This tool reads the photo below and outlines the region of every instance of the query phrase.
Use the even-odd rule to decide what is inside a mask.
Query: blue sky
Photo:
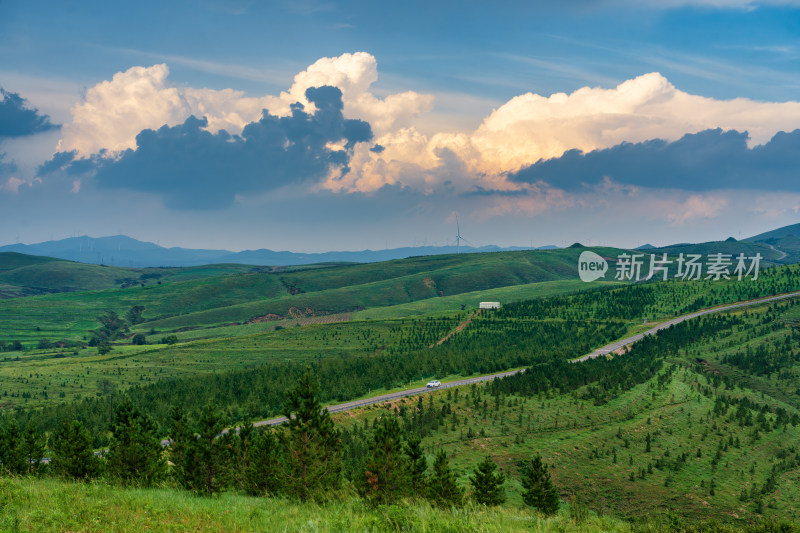
[[[630,2],[625,0],[558,2],[342,2],[338,1],[58,2],[0,0],[0,198],[0,243],[29,242],[87,234],[97,236],[121,233],[167,245],[233,249],[262,248],[314,251],[448,243],[454,240],[456,214],[469,241],[477,244],[528,245],[583,243],[629,246],[745,236],[799,221],[800,197],[795,173],[800,159],[800,70],[800,2],[731,0]],[[336,87],[338,91],[306,92],[320,86]]]

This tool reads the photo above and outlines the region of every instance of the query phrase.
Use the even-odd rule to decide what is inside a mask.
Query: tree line
[[[30,424],[21,431],[12,418],[0,430],[0,467],[5,473],[19,475],[52,475],[67,479],[84,480],[102,476],[112,482],[127,486],[149,486],[169,482],[195,493],[209,496],[229,489],[257,496],[283,496],[303,501],[325,501],[344,494],[342,434],[320,403],[318,384],[308,368],[285,396],[284,414],[289,420],[277,428],[257,428],[252,423],[227,431],[221,413],[209,402],[195,417],[178,407],[171,412],[166,447],[161,440],[162,430],[153,418],[127,401],[116,407],[107,449],[94,451],[90,432],[76,419],[64,420],[47,438]],[[350,480],[350,487],[372,505],[392,504],[415,498],[425,498],[434,505],[445,508],[463,505],[468,497],[480,504],[492,506],[504,503],[506,477],[488,455],[477,465],[469,478],[469,497],[465,487],[459,485],[444,451],[438,450],[430,467],[419,437],[403,430],[396,416],[388,414],[375,421],[368,448],[360,455],[360,472]],[[523,502],[545,515],[556,513],[560,496],[540,455],[520,464]]]

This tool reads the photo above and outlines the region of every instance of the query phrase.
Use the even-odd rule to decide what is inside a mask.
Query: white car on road
[[[426,385],[427,388],[436,388],[440,387],[441,383],[437,380],[435,380],[428,382]]]

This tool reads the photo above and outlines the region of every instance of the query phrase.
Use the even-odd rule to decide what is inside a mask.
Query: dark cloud
[[[51,130],[60,127],[51,123],[48,115],[40,115],[37,109],[25,107],[26,101],[16,93],[8,92],[0,88],[0,122],[0,139],[20,137]]]
[[[333,167],[347,173],[352,149],[356,143],[369,141],[373,137],[370,125],[364,121],[344,119],[342,112],[342,93],[337,87],[325,86],[306,90],[306,98],[317,108],[313,114],[307,113],[301,103],[294,104],[288,117],[273,116],[265,110],[261,119],[245,126],[241,135],[231,135],[224,131],[213,134],[205,130],[208,121],[191,116],[182,124],[172,127],[164,126],[157,130],[145,130],[136,135],[137,150],[127,150],[118,158],[105,157],[101,154],[90,159],[74,160],[74,154],[58,154],[39,169],[43,175],[59,170],[76,175],[93,172],[95,183],[100,187],[127,189],[162,194],[168,207],[185,209],[225,208],[232,203],[235,195],[267,191],[292,183],[323,179]],[[341,149],[330,147],[331,143],[343,145]]]
[[[798,174],[800,167],[800,129],[790,133],[778,132],[768,143],[751,149],[747,147],[748,133],[715,129],[687,135],[672,143],[661,140],[653,140],[640,143],[625,143],[606,149],[584,153],[578,150],[570,150],[558,158],[542,161],[509,176],[512,181],[533,183],[542,180],[556,187],[572,190],[595,184],[607,177],[617,182],[647,187],[672,188],[691,190],[730,189],[752,189],[800,191],[800,180]]]

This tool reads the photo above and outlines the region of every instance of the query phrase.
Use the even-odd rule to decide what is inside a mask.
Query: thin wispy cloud
[[[267,67],[259,68],[227,62],[220,62],[166,53],[160,53],[134,49],[118,48],[115,51],[151,61],[164,62],[189,68],[202,72],[237,79],[266,83],[272,85],[282,84],[291,78],[293,69],[288,67],[284,70],[276,69]]]
[[[495,57],[526,65],[542,70],[557,74],[567,79],[571,79],[583,83],[593,83],[607,85],[617,84],[620,80],[610,76],[602,74],[596,70],[577,66],[566,58],[556,59],[546,59],[522,56],[511,54],[494,54]]]

